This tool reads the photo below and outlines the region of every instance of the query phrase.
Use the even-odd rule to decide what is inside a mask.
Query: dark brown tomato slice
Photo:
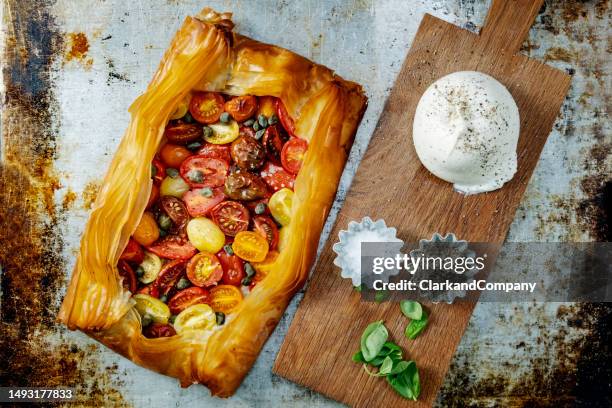
[[[282,165],[289,173],[296,174],[298,173],[302,165],[308,146],[307,142],[305,140],[297,138],[291,138],[283,147],[281,154],[281,161]]]
[[[269,249],[272,250],[276,249],[278,242],[279,236],[279,232],[278,228],[276,224],[269,216],[262,215],[258,215],[253,218],[253,225],[254,231],[258,233],[267,239],[269,245]]]
[[[186,205],[188,213],[193,217],[198,217],[207,215],[214,207],[226,198],[222,188],[215,188],[210,190],[200,189],[191,190],[185,193],[182,198]]]
[[[171,196],[163,196],[160,201],[161,207],[163,210],[173,222],[176,226],[184,225],[188,222],[189,218],[189,214],[185,205],[183,201],[177,197]]]
[[[150,195],[149,199],[147,203],[147,209],[151,208],[156,202],[158,200],[159,196],[159,188],[156,184],[152,184],[151,192]]]
[[[244,204],[252,213],[257,214],[256,211],[257,207],[259,204],[263,204],[263,206],[264,212],[260,214],[270,214],[270,212],[268,208],[268,202],[269,198],[268,197],[253,201],[244,202]]]
[[[162,268],[154,282],[154,286],[158,289],[160,295],[168,295],[175,287],[178,282],[185,274],[185,269],[187,264],[187,260],[173,260],[166,263]]]
[[[168,235],[147,248],[146,249],[162,258],[178,260],[185,260],[190,258],[197,253],[197,249],[193,246],[185,236],[172,235]]]
[[[283,146],[287,139],[286,135],[277,125],[273,125],[268,127],[265,132],[263,138],[263,145],[266,151],[267,156],[269,160],[276,164],[281,164],[281,154]]]
[[[133,270],[129,264],[124,260],[119,260],[117,267],[119,275],[122,277],[122,284],[125,289],[135,294],[137,287],[137,281],[136,276]]]
[[[220,159],[225,161],[229,163],[231,160],[230,149],[230,145],[217,145],[210,143],[206,143],[199,149],[197,153],[199,156],[211,158]]]
[[[154,158],[152,162],[152,170],[153,174],[152,177],[155,183],[159,185],[163,180],[166,176],[166,170],[165,172],[166,167],[159,158]]]
[[[268,194],[266,184],[259,176],[243,171],[234,171],[226,178],[224,191],[227,196],[235,200],[242,200],[247,201],[254,200],[266,197]]]
[[[234,141],[231,146],[231,157],[238,167],[244,170],[251,171],[258,169],[263,165],[266,157],[266,152],[262,145],[253,138],[246,136],[248,137],[241,137]]]
[[[164,163],[169,167],[176,168],[180,167],[183,161],[192,155],[192,152],[187,149],[183,146],[178,145],[170,143],[166,143],[160,150],[159,154]]]
[[[225,109],[236,121],[241,122],[251,117],[256,112],[258,104],[256,97],[249,95],[236,97],[231,99],[225,103]]]
[[[159,289],[155,286],[154,282],[150,284],[145,286],[139,289],[138,289],[137,293],[140,294],[146,294],[156,298],[159,298]]]
[[[244,270],[244,261],[235,255],[228,255],[224,250],[220,250],[216,255],[222,265],[223,271],[222,283],[236,286],[240,287],[243,279],[247,276]]]
[[[169,309],[172,314],[178,314],[188,307],[197,304],[209,304],[210,300],[210,293],[206,289],[195,286],[180,291],[173,296],[168,302]]]
[[[192,188],[214,187],[223,186],[229,169],[229,163],[221,159],[210,158],[199,155],[189,157],[183,162],[180,168],[180,173],[182,177]]]
[[[291,136],[296,137],[298,136],[295,133],[295,122],[288,113],[283,103],[280,99],[276,99],[275,104],[276,102],[276,112],[283,127]]]
[[[202,287],[206,287],[216,285],[218,281],[222,278],[223,270],[218,258],[212,254],[204,252],[200,252],[191,259],[187,267],[187,277],[195,286]]]
[[[154,338],[171,337],[176,335],[176,331],[172,326],[168,324],[158,323],[155,322],[150,324],[143,329],[143,334],[148,338]]]
[[[239,137],[249,137],[254,139],[256,133],[251,127],[241,126],[239,129]]]
[[[220,116],[223,112],[225,102],[223,96],[217,93],[209,92],[195,92],[192,97],[189,107],[189,110],[193,118],[197,121],[204,124],[211,124],[219,121]]]
[[[203,135],[202,127],[195,124],[181,123],[172,123],[167,126],[165,130],[164,135],[170,143],[180,144],[184,144],[192,142],[202,137]]]
[[[219,227],[223,233],[229,236],[234,236],[239,232],[247,230],[249,225],[250,217],[248,209],[243,205],[235,201],[225,201],[222,202],[212,209],[211,214],[213,220]]]
[[[129,262],[138,263],[138,264],[142,262],[144,258],[144,253],[142,247],[134,239],[130,238],[126,247],[120,257],[120,260],[128,261]]]
[[[262,178],[266,183],[273,191],[277,191],[283,188],[293,189],[295,178],[295,176],[286,171],[283,167],[275,165],[275,164],[268,162],[262,170],[260,174]]]

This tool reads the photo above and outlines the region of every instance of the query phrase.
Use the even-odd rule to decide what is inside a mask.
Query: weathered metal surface
[[[127,107],[147,84],[181,19],[206,5],[234,12],[239,31],[254,38],[284,46],[337,70],[344,77],[364,84],[370,99],[334,208],[338,209],[424,11],[475,31],[482,24],[489,2],[466,0],[409,1],[395,0],[255,1],[200,1],[4,0],[2,39],[2,161],[0,165],[0,360],[0,384],[77,386],[82,405],[129,406],[332,406],[336,403],[271,374],[270,367],[301,295],[297,296],[236,396],[226,401],[210,397],[203,387],[178,388],[176,381],[142,369],[77,332],[69,332],[53,322],[93,198],[128,120]],[[572,87],[507,238],[512,241],[609,241],[612,180],[610,114],[610,1],[548,1],[538,18],[522,51],[573,74]],[[511,406],[565,404],[581,401],[585,406],[612,394],[611,352],[612,322],[610,305],[544,304],[482,304],[477,307],[438,399],[438,405]]]

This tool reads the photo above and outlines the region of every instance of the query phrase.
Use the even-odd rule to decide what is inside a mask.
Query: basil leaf
[[[379,354],[388,338],[388,332],[382,320],[370,324],[365,330],[361,338],[361,351],[364,358],[367,362],[372,360]]]
[[[394,365],[392,369],[388,374],[391,375],[397,374],[402,372],[408,368],[409,364],[409,362],[405,361],[399,361]]]
[[[379,375],[386,375],[390,373],[393,367],[393,360],[389,357],[385,357],[385,358],[379,370]]]
[[[405,331],[405,336],[408,338],[413,340],[424,330],[428,323],[428,318],[427,313],[423,312],[422,318],[418,320],[411,320]]]
[[[352,361],[358,363],[366,363],[366,362],[361,351],[357,351],[352,357]]]
[[[415,399],[414,395],[412,391],[411,387],[406,384],[402,373],[398,373],[400,374],[390,375],[386,377],[387,381],[395,391],[403,397],[407,399]]]
[[[389,375],[386,377],[388,382],[396,392],[405,398],[415,400],[417,400],[421,390],[418,370],[414,361],[409,361],[405,367],[404,370],[396,374]]]
[[[403,314],[407,317],[413,320],[420,320],[422,317],[423,311],[422,307],[420,303],[416,301],[405,300],[400,302],[400,308]]]

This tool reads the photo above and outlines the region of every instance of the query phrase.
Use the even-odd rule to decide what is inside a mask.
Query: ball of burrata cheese
[[[504,86],[491,76],[476,71],[460,71],[441,77],[426,89],[417,106],[413,126],[413,140],[417,155],[424,166],[437,177],[454,184],[455,190],[465,194],[474,194],[499,189],[515,175],[517,167],[517,156],[516,151],[520,129],[520,121],[518,108],[512,96]]]

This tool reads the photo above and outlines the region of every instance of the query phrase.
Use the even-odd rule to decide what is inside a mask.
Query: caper
[[[222,312],[215,312],[216,317],[216,321],[217,325],[223,325],[225,321],[225,314]]]
[[[151,165],[151,177],[155,177],[157,174],[157,167],[152,164]]]
[[[162,237],[162,238],[168,235],[168,231],[163,229],[160,229],[159,232],[160,237]]]
[[[266,210],[266,204],[264,203],[258,203],[255,207],[254,212],[259,215],[264,213]]]
[[[173,168],[168,168],[166,169],[166,173],[169,177],[174,178],[175,178],[179,175],[179,171],[177,169]]]
[[[189,111],[188,111],[182,119],[184,121],[187,123],[193,123],[194,121],[194,119]]]
[[[168,321],[170,324],[174,324],[175,321],[177,317],[177,315],[171,315],[168,320]]]
[[[258,122],[262,129],[268,126],[268,121],[264,114],[260,114],[258,117]]]
[[[203,134],[204,138],[211,137],[213,134],[213,129],[207,126],[203,126],[202,131],[203,129]]]
[[[229,123],[229,122],[231,118],[229,113],[227,112],[223,112],[220,116],[220,122],[225,124]]]
[[[172,226],[172,221],[168,215],[164,214],[160,214],[158,218],[158,224],[161,229],[165,230],[169,230]]]
[[[193,169],[186,173],[187,178],[191,181],[195,183],[202,183],[204,180],[204,174],[202,171]]]
[[[278,123],[279,121],[278,116],[277,118],[276,114],[272,114],[268,120],[268,125],[273,125]]]
[[[197,142],[194,142],[187,144],[186,148],[192,151],[195,151],[199,149],[202,145],[202,144],[203,143],[195,141]]]
[[[260,129],[262,130],[258,130],[255,134],[255,138],[256,140],[260,140],[263,136],[265,132],[265,129]]]
[[[233,255],[234,253],[232,246],[229,243],[227,246],[226,244],[223,248],[227,255]]]
[[[168,299],[168,296],[166,295],[161,295],[159,299],[161,301],[164,303],[167,303]]]
[[[248,262],[244,264],[244,268],[248,278],[250,278],[254,276],[256,272],[252,265]]]
[[[139,278],[143,276],[145,272],[143,267],[142,266],[138,266],[136,269],[135,274],[136,272],[137,277],[139,277]]]
[[[256,121],[255,121],[252,126],[253,130],[256,131],[260,130],[260,126],[258,122]]]
[[[144,314],[146,315],[142,316],[141,322],[143,327],[146,327],[151,324],[153,320],[151,316],[148,314]]]
[[[243,126],[247,127],[251,127],[254,123],[255,121],[253,119],[249,119],[244,122],[243,121]]]
[[[190,286],[190,282],[189,280],[185,278],[181,278],[176,285],[177,289],[181,290],[186,288]]]
[[[252,278],[248,276],[244,278],[243,278],[241,282],[242,285],[244,286],[248,286],[252,282]]]
[[[211,197],[213,196],[213,192],[211,188],[210,187],[206,187],[199,190],[200,195],[204,196],[205,197]]]

